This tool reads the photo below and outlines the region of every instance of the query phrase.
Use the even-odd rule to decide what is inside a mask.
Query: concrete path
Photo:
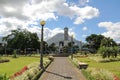
[[[54,61],[50,64],[50,65],[42,75],[39,80],[86,80],[82,74],[81,74],[80,70],[79,70],[69,61],[67,57],[55,57]]]

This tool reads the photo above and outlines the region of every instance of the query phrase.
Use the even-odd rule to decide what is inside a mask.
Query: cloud
[[[40,38],[40,30],[39,26],[38,21],[43,20],[56,20],[60,17],[58,16],[67,16],[69,18],[74,20],[74,24],[81,24],[85,22],[85,20],[90,19],[91,19],[98,16],[99,14],[99,10],[96,8],[90,6],[80,7],[74,4],[75,5],[72,5],[68,4],[66,0],[0,0],[0,35],[5,35],[9,34],[11,30],[19,28],[24,29],[26,29],[32,32],[37,32]],[[63,32],[63,30],[59,28],[56,28],[52,30],[48,28],[45,28],[45,39],[46,39],[58,33],[59,32]],[[71,33],[75,35],[75,34],[72,30],[71,32]],[[90,2],[89,1],[89,0],[85,0],[85,2]],[[83,0],[82,1],[84,2]]]
[[[86,3],[90,2],[88,1],[90,0],[79,0],[80,5],[86,5]]]
[[[74,7],[70,7],[74,12],[76,16],[77,14],[77,18],[75,20],[74,24],[79,24],[84,23],[87,18],[88,20],[94,18],[94,17],[98,17],[99,15],[99,10],[96,8],[89,6],[85,6],[87,7],[80,8],[76,6],[72,6]]]
[[[64,33],[64,29],[58,28],[53,29],[45,28],[44,29],[44,39],[45,41],[49,39],[59,33]],[[40,40],[41,36],[41,28],[36,26],[31,28],[30,27],[29,31],[34,32],[36,32],[38,35]],[[68,34],[71,35],[73,35],[75,38],[75,33],[71,30],[73,29],[69,29],[69,30]]]
[[[0,11],[0,15],[4,17],[13,17],[24,20],[28,20],[43,19],[47,20],[50,19],[54,19],[54,20],[58,18],[59,15],[71,17],[75,17],[75,22],[73,23],[78,24],[85,22],[84,21],[84,19],[90,19],[95,17],[99,15],[99,10],[90,6],[83,7],[81,8],[76,5],[72,6],[67,3],[66,0],[39,0],[41,1],[37,0],[20,0],[22,1],[14,0],[11,1],[7,0],[1,0],[0,3],[0,7],[1,7]],[[82,0],[82,2],[89,2],[89,0]]]
[[[88,29],[85,25],[82,29],[84,31],[86,31]]]
[[[75,19],[74,24],[81,24],[85,22],[81,17],[79,17]]]
[[[15,17],[21,19],[25,19],[28,17],[22,14],[23,11],[22,11],[25,4],[28,3],[28,0],[18,0],[20,1],[16,0],[11,0],[13,1],[9,0],[0,0],[0,9],[1,7],[0,11],[0,15],[4,17]]]
[[[102,33],[104,36],[113,38],[115,41],[119,41],[120,37],[119,34],[120,36],[120,22],[112,23],[114,22],[100,22],[98,25],[99,27],[104,28],[107,30],[106,32]]]
[[[1,18],[0,21],[0,34],[4,36],[9,34],[11,31],[11,30],[19,28],[23,29],[27,28],[27,27],[26,23],[16,18]]]

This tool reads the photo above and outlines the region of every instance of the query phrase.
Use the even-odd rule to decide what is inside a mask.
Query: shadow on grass
[[[66,79],[72,79],[72,77],[66,76],[64,76],[60,74],[48,71],[45,72],[56,75],[62,77]]]

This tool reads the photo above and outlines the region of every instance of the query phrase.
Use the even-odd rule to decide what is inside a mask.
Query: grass
[[[92,68],[90,67],[95,68],[100,68],[105,69],[111,72],[116,75],[120,78],[120,61],[116,61],[112,62],[101,63],[92,59],[90,56],[90,58],[88,57],[84,58],[80,57],[82,58],[77,57],[78,60],[82,62],[88,63],[89,64],[89,68]],[[97,56],[96,57],[97,59]],[[99,56],[98,57],[99,59]]]
[[[5,73],[9,76],[16,72],[20,70],[25,66],[26,66],[31,63],[35,62],[39,62],[40,58],[38,57],[20,57],[16,58],[8,57],[3,57],[1,58],[5,58],[10,60],[10,62],[2,63],[0,63],[0,74],[4,74]]]

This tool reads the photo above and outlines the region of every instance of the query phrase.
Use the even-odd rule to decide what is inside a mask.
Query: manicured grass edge
[[[79,68],[77,63],[75,63],[69,56],[68,58],[72,63],[72,65],[73,63],[75,67]]]
[[[94,79],[93,78],[88,71],[87,71],[83,69],[81,71],[84,76],[86,79],[87,80],[96,80]],[[69,59],[75,67],[76,67],[80,70],[77,63],[74,61],[69,57],[68,56]]]
[[[83,75],[84,75],[87,80],[95,80],[90,74],[89,72],[83,69],[81,71]]]
[[[51,60],[45,67],[45,68],[39,71],[31,80],[38,80],[45,70],[51,63],[53,60]]]

